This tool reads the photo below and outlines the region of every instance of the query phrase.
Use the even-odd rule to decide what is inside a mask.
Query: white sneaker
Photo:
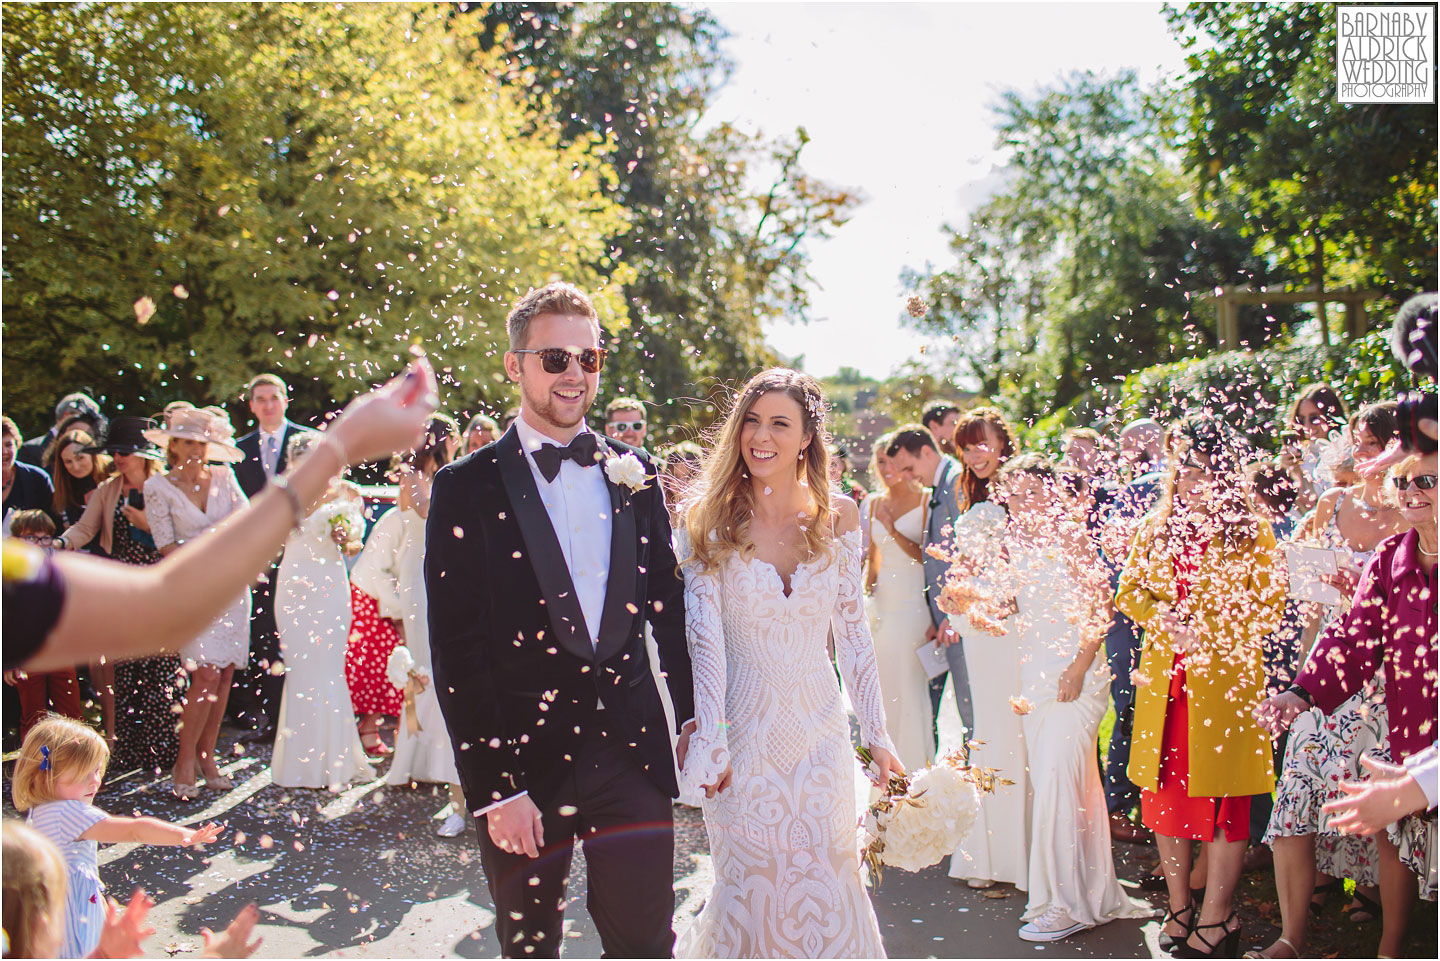
[[[466,825],[464,816],[460,813],[452,811],[437,829],[437,833],[440,837],[449,838],[457,837],[463,833]]]
[[[974,878],[967,880],[966,884],[970,889],[981,890],[992,888],[995,884],[995,880]]]
[[[1088,929],[1089,925],[1074,921],[1060,908],[1051,908],[1039,917],[1025,924],[1019,929],[1018,936],[1023,940],[1034,942],[1042,942],[1057,941],[1084,930]]]

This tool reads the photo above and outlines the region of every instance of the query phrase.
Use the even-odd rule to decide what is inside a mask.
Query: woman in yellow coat
[[[1161,936],[1179,957],[1234,956],[1240,933],[1231,902],[1249,838],[1249,796],[1274,789],[1274,773],[1269,739],[1250,714],[1264,696],[1261,639],[1277,629],[1284,606],[1284,584],[1274,576],[1275,538],[1268,525],[1248,508],[1242,474],[1243,441],[1219,420],[1199,414],[1172,425],[1165,438],[1168,460],[1160,502],[1138,529],[1120,579],[1115,606],[1144,629],[1128,775],[1141,790],[1142,819],[1155,834],[1169,893],[1169,910]],[[1209,860],[1204,904],[1191,905],[1188,883],[1192,840],[1204,842]]]

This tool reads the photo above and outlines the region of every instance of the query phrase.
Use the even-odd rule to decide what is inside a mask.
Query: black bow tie
[[[593,432],[587,431],[576,436],[569,445],[563,448],[552,444],[545,444],[532,452],[535,463],[548,482],[553,482],[560,472],[562,461],[568,459],[583,467],[595,466],[599,459],[597,440]]]

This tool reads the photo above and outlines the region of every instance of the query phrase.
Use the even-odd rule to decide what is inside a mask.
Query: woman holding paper
[[[1342,797],[1338,783],[1363,779],[1362,755],[1390,756],[1383,673],[1376,670],[1350,698],[1328,716],[1315,707],[1298,716],[1290,727],[1274,808],[1264,841],[1272,846],[1282,920],[1282,934],[1264,956],[1293,957],[1304,948],[1309,903],[1323,904],[1325,895],[1340,891],[1343,878],[1356,881],[1356,897],[1349,913],[1352,920],[1367,920],[1380,914],[1380,852],[1375,837],[1340,834],[1329,826],[1321,805]],[[1322,496],[1311,530],[1344,561],[1327,581],[1342,597],[1320,615],[1322,637],[1329,623],[1345,621],[1358,573],[1380,543],[1407,528],[1397,504],[1385,490],[1384,474],[1347,489],[1332,489]],[[1368,460],[1380,455],[1398,432],[1395,402],[1370,404],[1350,419],[1356,460]]]

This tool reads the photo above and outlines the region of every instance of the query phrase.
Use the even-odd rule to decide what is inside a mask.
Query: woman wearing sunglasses
[[[1397,765],[1433,744],[1436,738],[1436,560],[1440,545],[1437,541],[1437,456],[1433,453],[1413,455],[1395,468],[1393,475],[1400,510],[1410,529],[1383,541],[1363,571],[1348,614],[1335,622],[1318,643],[1291,689],[1267,699],[1256,710],[1256,718],[1276,735],[1312,705],[1329,716],[1384,668],[1389,754]],[[1384,922],[1377,954],[1396,957],[1402,949],[1409,912],[1417,893],[1417,882],[1402,853],[1414,849],[1422,829],[1433,838],[1434,828],[1408,818],[1377,837],[1379,883]],[[1302,947],[1281,939],[1266,952],[1272,956],[1297,956]]]

